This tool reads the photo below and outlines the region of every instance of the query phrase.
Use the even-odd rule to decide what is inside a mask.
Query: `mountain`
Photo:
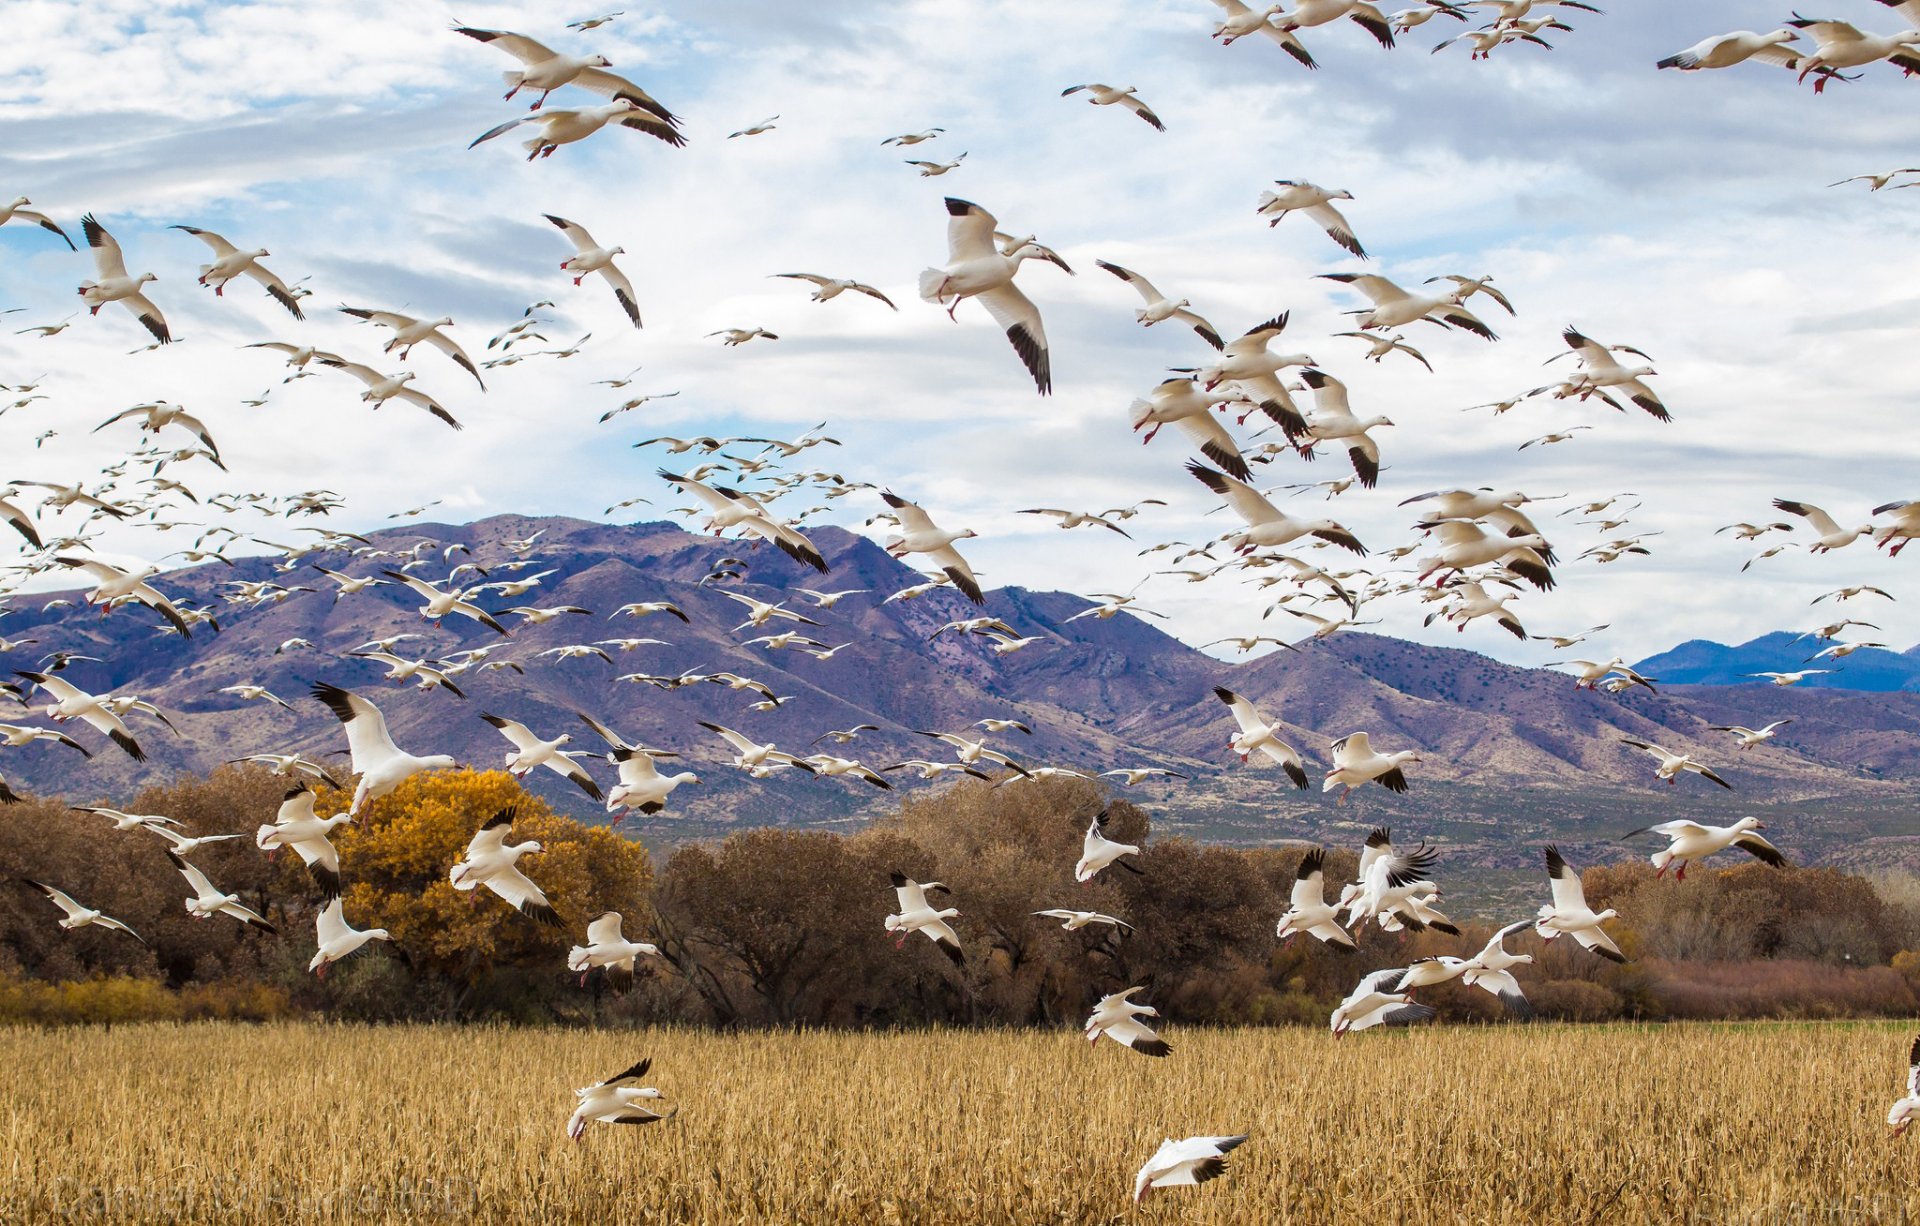
[[[1528,863],[1525,839],[1587,825],[1615,833],[1676,814],[1796,813],[1823,854],[1864,856],[1863,841],[1887,831],[1901,857],[1911,779],[1920,778],[1920,693],[1679,685],[1612,695],[1576,689],[1567,674],[1509,666],[1478,654],[1353,632],[1239,664],[1214,660],[1134,616],[1069,619],[1090,606],[1077,595],[1010,588],[989,592],[987,611],[1046,641],[1001,657],[982,638],[934,632],[980,611],[949,590],[883,605],[880,599],[919,578],[865,538],[829,527],[811,534],[833,568],[824,578],[770,549],[691,535],[672,525],[500,516],[465,525],[427,524],[370,533],[367,557],[256,558],[200,565],[156,578],[162,591],[218,611],[225,629],[182,640],[139,606],[102,616],[75,603],[33,609],[18,599],[4,621],[9,640],[34,640],[4,661],[23,669],[53,646],[101,659],[74,661],[66,675],[88,691],[141,694],[171,715],[180,736],[141,716],[133,724],[152,760],[141,767],[85,728],[75,730],[93,758],[47,743],[6,752],[0,763],[15,785],[80,801],[127,797],[143,782],[261,750],[335,753],[345,737],[308,687],[321,680],[359,690],[381,704],[399,744],[485,766],[503,761],[508,745],[479,715],[498,712],[595,754],[603,748],[575,714],[588,711],[630,738],[681,752],[702,783],[677,791],[668,814],[638,828],[653,842],[703,836],[736,824],[848,822],[892,810],[899,797],[853,780],[743,776],[704,719],[802,753],[827,729],[879,724],[839,751],[877,766],[950,754],[916,730],[959,730],[986,716],[1020,718],[1034,730],[991,738],[1019,761],[1089,770],[1160,763],[1192,776],[1134,789],[1172,831],[1251,844],[1314,837],[1351,841],[1370,823],[1398,818],[1493,863]],[[339,601],[312,561],[364,576],[414,558],[422,575],[445,575],[450,546],[502,579],[542,574],[540,586],[511,602],[594,609],[501,637],[465,618],[426,623],[410,590],[385,585]],[[405,633],[401,654],[436,656],[487,645],[526,670],[465,673],[466,700],[381,681],[382,666],[343,654],[372,638]],[[1371,787],[1342,805],[1317,790],[1330,739],[1364,728],[1382,749],[1417,748],[1423,755],[1404,798]],[[1226,748],[1233,725],[1213,686],[1239,690],[1284,724],[1312,765],[1315,791],[1294,791],[1277,771],[1241,765]],[[745,645],[744,610],[727,592],[786,601],[823,624],[800,629],[828,644],[853,643],[829,660]],[[1716,763],[1738,790],[1728,794],[1692,776],[1669,789],[1620,737],[1653,740]],[[672,674],[732,670],[791,697],[775,711],[750,711],[757,694],[704,684],[668,689],[614,679],[623,673]],[[632,635],[667,640],[602,659],[539,657],[549,647]],[[1773,744],[1744,754],[1710,724],[1758,723],[1793,718]],[[222,603],[230,583],[271,579],[300,590],[257,608]],[[548,771],[528,782],[567,811],[593,818],[599,807]],[[689,616],[609,620],[611,610],[633,600],[673,600]],[[266,685],[294,710],[217,693],[240,682]],[[869,590],[818,611],[796,588]],[[517,558],[509,544],[537,534],[531,559]],[[745,579],[703,583],[722,562]],[[275,649],[299,637],[315,647]],[[588,763],[605,785],[612,770]]]
[[[1632,666],[1642,674],[1672,684],[1711,685],[1764,685],[1770,682],[1755,679],[1751,674],[1825,668],[1833,671],[1807,678],[1796,686],[1874,692],[1920,691],[1920,646],[1902,653],[1880,648],[1863,648],[1838,661],[1809,661],[1824,644],[1817,640],[1777,631],[1736,646],[1706,640],[1690,640]]]

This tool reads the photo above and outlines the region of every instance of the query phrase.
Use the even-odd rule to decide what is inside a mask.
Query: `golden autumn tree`
[[[584,938],[585,922],[602,911],[620,911],[630,936],[643,936],[651,925],[652,866],[646,848],[603,827],[591,827],[555,812],[505,772],[460,770],[417,774],[333,835],[342,861],[344,915],[357,928],[387,928],[400,956],[415,975],[454,985],[450,1011],[464,1012],[477,1005],[503,1009],[550,993],[566,980],[565,957],[568,946]],[[485,887],[465,892],[454,890],[448,875],[477,829],[509,806],[516,810],[511,842],[538,842],[544,850],[524,856],[518,867],[543,890],[564,921],[562,928],[547,927],[515,910]],[[346,808],[351,794],[322,788],[315,810],[327,816]]]

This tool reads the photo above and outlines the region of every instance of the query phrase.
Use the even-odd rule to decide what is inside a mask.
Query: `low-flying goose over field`
[[[538,111],[552,92],[570,84],[612,100],[629,102],[645,111],[659,121],[642,129],[676,147],[686,144],[678,129],[678,118],[642,89],[625,78],[605,70],[612,65],[603,55],[578,57],[558,53],[524,34],[456,25],[454,31],[500,50],[520,61],[524,68],[503,73],[509,91],[504,97],[510,101],[521,89],[540,91],[530,109]],[[573,28],[590,29],[594,26],[577,23]]]
[[[336,894],[324,906],[316,917],[317,950],[307,967],[309,971],[324,979],[331,965],[355,954],[371,941],[393,941],[391,934],[384,928],[361,930],[354,929],[344,919],[342,899]]]
[[[91,925],[124,932],[144,945],[148,943],[123,922],[77,902],[72,896],[54,887],[29,878],[22,878],[23,883],[42,893],[64,913],[57,923],[63,929],[72,930]]]
[[[1413,1001],[1409,995],[1393,988],[1407,974],[1408,968],[1399,967],[1378,970],[1362,978],[1352,991],[1330,1015],[1330,1029],[1336,1039],[1351,1031],[1368,1029],[1379,1025],[1405,1026],[1429,1019],[1436,1014],[1432,1007]]]
[[[78,719],[110,739],[135,761],[145,761],[146,755],[120,716],[103,703],[103,698],[86,692],[57,676],[36,672],[16,671],[16,675],[34,684],[52,702],[37,709],[57,722]],[[48,739],[42,730],[28,730],[35,734],[31,739]],[[78,744],[66,738],[58,738],[78,749]]]
[[[1510,970],[1514,966],[1533,963],[1531,954],[1513,954],[1507,951],[1504,944],[1505,940],[1533,927],[1533,921],[1522,920],[1498,930],[1475,957],[1469,959],[1461,980],[1469,986],[1478,987],[1496,996],[1515,1015],[1524,1018],[1532,1016],[1532,1008]]]
[[[481,718],[497,730],[515,747],[504,756],[508,773],[521,779],[538,766],[544,766],[572,782],[595,801],[604,801],[605,797],[598,785],[573,759],[575,752],[563,748],[572,738],[565,733],[550,741],[541,739],[522,723],[483,712]]]
[[[1278,921],[1276,935],[1284,943],[1289,943],[1304,932],[1337,949],[1350,952],[1357,948],[1353,938],[1339,920],[1340,907],[1325,902],[1325,851],[1315,847],[1306,853],[1299,864],[1291,891],[1289,908]]]
[[[1778,729],[1793,722],[1792,717],[1771,722],[1758,730],[1738,725],[1710,726],[1712,730],[1727,732],[1735,736],[1741,750],[1750,749],[1775,738]]]
[[[1164,767],[1151,766],[1117,768],[1100,772],[1099,777],[1119,777],[1127,787],[1135,787],[1150,779],[1163,778],[1190,779],[1190,775]]]
[[[1096,260],[1095,264],[1130,285],[1141,297],[1146,304],[1135,312],[1137,322],[1148,327],[1168,319],[1176,319],[1192,328],[1201,338],[1216,349],[1223,349],[1224,342],[1214,327],[1190,308],[1188,299],[1171,300],[1140,274],[1104,260]]]
[[[1656,760],[1656,776],[1671,785],[1680,774],[1690,772],[1695,773],[1725,788],[1731,789],[1730,785],[1710,768],[1686,754],[1676,753],[1656,744],[1639,739],[1622,737],[1621,743],[1643,751]]]
[[[1601,956],[1617,962],[1628,960],[1601,926],[1618,914],[1612,907],[1596,913],[1588,905],[1580,876],[1564,859],[1555,844],[1545,847],[1545,857],[1553,901],[1540,907],[1534,926],[1541,938],[1551,941],[1561,935],[1572,935],[1579,944]]]
[[[351,821],[353,816],[346,811],[323,819],[315,813],[315,793],[303,782],[287,792],[278,809],[273,823],[259,826],[256,835],[256,845],[271,857],[278,849],[290,847],[300,857],[325,899],[335,898],[340,890],[340,863],[338,854],[329,837],[334,829]]]
[[[1352,791],[1368,782],[1376,782],[1391,792],[1404,793],[1409,789],[1402,768],[1405,764],[1423,760],[1417,751],[1405,750],[1383,755],[1372,749],[1367,732],[1354,732],[1332,743],[1333,766],[1323,782],[1323,793],[1342,786],[1345,790],[1339,799],[1343,802]]]
[[[1083,854],[1074,867],[1074,878],[1084,886],[1108,866],[1116,864],[1138,875],[1145,875],[1136,866],[1123,860],[1124,856],[1141,854],[1138,845],[1120,843],[1106,838],[1104,833],[1108,820],[1108,810],[1104,808],[1092,818],[1083,837]]]
[[[552,214],[542,214],[548,221],[560,229],[575,248],[576,254],[559,264],[563,270],[573,274],[573,284],[578,287],[587,275],[598,273],[607,283],[625,313],[636,328],[643,326],[632,282],[614,262],[614,256],[626,253],[623,246],[606,247],[594,238],[590,232],[577,223]]]
[[[999,224],[992,214],[972,202],[949,197],[945,202],[948,213],[948,262],[944,267],[927,269],[920,274],[918,286],[921,299],[947,308],[950,317],[965,298],[977,298],[1005,333],[1042,395],[1051,393],[1050,355],[1039,309],[1013,284],[1022,260],[1042,257],[1041,251],[1028,242],[1003,255],[993,238]]]
[[[633,979],[637,958],[662,956],[660,949],[654,944],[627,940],[622,931],[623,918],[619,912],[607,911],[591,919],[587,925],[585,945],[572,947],[567,958],[568,970],[580,972],[580,985],[584,987],[589,975],[594,968],[602,968],[609,978],[630,985]]]
[[[1902,1135],[1916,1118],[1920,1118],[1920,1037],[1916,1037],[1909,1051],[1909,1064],[1905,1084],[1906,1094],[1894,1103],[1888,1114],[1887,1122],[1895,1137]]]
[[[1137,86],[1118,88],[1096,83],[1072,85],[1063,90],[1061,96],[1065,97],[1084,91],[1090,104],[1097,106],[1122,105],[1158,131],[1165,132],[1165,126],[1158,116],[1141,100],[1136,96]]]
[[[322,682],[311,687],[314,698],[326,705],[342,725],[347,737],[352,771],[360,778],[348,813],[357,817],[365,806],[391,793],[406,779],[422,771],[454,768],[459,764],[448,754],[417,756],[400,750],[390,736],[383,714],[375,705],[356,693]]]
[[[643,1059],[628,1069],[594,1085],[576,1090],[577,1104],[567,1124],[567,1135],[576,1142],[582,1139],[588,1122],[614,1124],[643,1125],[671,1118],[673,1111],[662,1113],[647,1105],[664,1097],[659,1090],[636,1084],[650,1069],[651,1059]]]
[[[582,712],[579,717],[608,744],[610,751],[607,756],[617,767],[621,781],[607,793],[607,810],[618,814],[613,820],[617,823],[629,808],[650,816],[661,813],[673,791],[680,785],[701,783],[698,775],[691,772],[664,774],[656,768],[656,758],[674,755],[627,742],[610,728]]]
[[[964,965],[965,958],[957,936],[946,921],[959,916],[960,912],[953,908],[935,909],[925,896],[930,889],[948,894],[947,887],[938,882],[919,883],[896,871],[890,875],[900,911],[884,918],[884,930],[896,934],[895,948],[900,948],[913,932],[925,934],[957,966]]]
[[[241,922],[272,934],[278,930],[256,913],[240,903],[238,895],[223,892],[213,885],[203,872],[169,848],[166,853],[169,859],[195,892],[194,896],[185,900],[185,908],[191,917],[204,920],[218,914],[224,914]]]
[[[1278,736],[1281,724],[1265,720],[1249,700],[1226,688],[1215,686],[1213,694],[1229,708],[1240,730],[1229,739],[1229,747],[1246,762],[1256,750],[1279,765],[1297,788],[1308,788],[1308,780],[1303,761],[1297,750]]]
[[[1133,1197],[1137,1205],[1152,1189],[1182,1186],[1193,1186],[1208,1182],[1226,1173],[1226,1155],[1249,1139],[1245,1134],[1230,1136],[1193,1136],[1182,1140],[1166,1139],[1136,1174]]]
[[[544,846],[535,840],[513,845],[507,842],[517,810],[510,806],[497,813],[478,830],[468,844],[463,859],[450,869],[450,882],[456,890],[471,891],[482,884],[523,914],[543,924],[559,928],[563,923],[542,890],[519,870],[517,863],[523,856],[545,852]]]
[[[1651,861],[1658,870],[1656,877],[1663,876],[1669,868],[1677,864],[1676,880],[1683,880],[1690,864],[1707,858],[1730,847],[1739,848],[1767,865],[1778,868],[1788,866],[1785,858],[1771,842],[1756,832],[1766,828],[1759,819],[1747,816],[1729,826],[1717,827],[1686,820],[1669,821],[1629,832],[1622,840],[1644,834],[1656,834],[1669,840],[1668,846],[1652,854]]]
[[[1085,1035],[1090,1043],[1096,1043],[1102,1035],[1119,1044],[1146,1056],[1163,1058],[1171,1054],[1173,1048],[1139,1019],[1145,1017],[1159,1017],[1155,1007],[1130,1000],[1132,994],[1145,990],[1144,985],[1137,985],[1120,992],[1105,996],[1095,1005],[1084,1027]]]
[[[169,344],[172,339],[166,320],[160,311],[142,292],[142,286],[159,278],[149,271],[136,277],[128,275],[121,246],[89,213],[82,220],[83,233],[92,251],[98,279],[81,282],[78,293],[88,305],[90,315],[97,315],[102,306],[116,301],[125,306],[154,337],[159,344]]]

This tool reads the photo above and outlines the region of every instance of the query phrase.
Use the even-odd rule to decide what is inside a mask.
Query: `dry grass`
[[[1174,1057],[1152,1062],[1104,1042],[1093,1050],[1071,1033],[753,1034],[199,1024],[0,1032],[1,1101],[0,1220],[205,1221],[233,1222],[454,1220],[718,1223],[1369,1222],[1477,1223],[1894,1221],[1920,1217],[1920,1146],[1890,1142],[1881,1121],[1902,1073],[1909,1028],[1880,1025],[1450,1028],[1332,1038],[1308,1030],[1172,1031]],[[655,1058],[652,1082],[682,1108],[676,1120],[643,1128],[593,1127],[578,1146],[562,1135],[572,1091],[643,1056]],[[1126,1202],[1132,1173],[1164,1133],[1251,1132],[1222,1182],[1154,1194],[1137,1212]]]

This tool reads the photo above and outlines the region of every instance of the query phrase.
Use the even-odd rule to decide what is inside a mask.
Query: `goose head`
[[[455,769],[459,764],[453,756],[444,754],[428,755],[420,760],[425,763],[428,769]]]
[[[31,204],[31,200],[27,197],[23,195],[14,199],[8,206],[9,209],[19,208]]]
[[[1733,829],[1737,831],[1753,831],[1766,829],[1765,824],[1757,818],[1751,816],[1747,816],[1734,823]]]
[[[366,930],[363,934],[366,939],[371,940],[380,940],[392,942],[393,938],[389,932],[383,928],[375,928],[377,929]]]
[[[612,61],[601,55],[593,55],[585,59],[584,64],[589,67],[606,68],[612,67]]]
[[[613,255],[626,254],[624,246],[615,246],[615,247],[608,249],[608,255]]]
[[[151,272],[147,272],[140,275],[136,280],[136,285],[159,281],[157,275]]]
[[[1797,31],[1787,28],[1780,28],[1762,36],[1761,43],[1771,45],[1782,45],[1800,40]]]
[[[443,316],[433,322],[431,327],[438,328],[451,326],[455,323],[452,317]]]

